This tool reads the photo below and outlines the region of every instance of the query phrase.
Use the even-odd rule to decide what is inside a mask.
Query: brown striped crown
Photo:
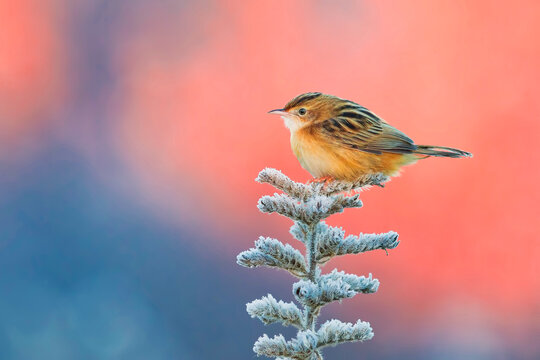
[[[303,108],[307,109],[307,114],[303,120],[314,122],[321,122],[334,119],[331,123],[336,123],[336,121],[350,130],[354,130],[359,126],[365,127],[369,124],[377,124],[381,122],[380,118],[368,109],[354,102],[331,95],[323,94],[319,92],[309,92],[297,96],[291,100],[285,105],[284,110],[290,112],[295,113],[298,109]]]
[[[321,97],[322,93],[318,92],[308,92],[310,93],[305,93],[297,96],[291,100],[285,105],[284,110],[286,110],[287,111],[291,109],[308,103],[312,100]]]

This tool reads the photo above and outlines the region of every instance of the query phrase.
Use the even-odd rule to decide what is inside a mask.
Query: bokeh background
[[[536,1],[284,1],[0,0],[0,359],[252,359],[252,344],[261,333],[293,335],[290,329],[267,327],[245,314],[245,303],[268,293],[290,302],[292,277],[269,269],[248,270],[235,265],[235,254],[251,246],[259,234],[291,241],[288,219],[260,214],[255,207],[257,198],[274,190],[252,181],[263,167],[276,167],[298,181],[310,179],[289,149],[289,134],[280,119],[265,113],[304,91],[321,91],[354,100],[376,112],[420,143],[454,146],[475,153],[473,160],[428,159],[408,168],[385,187],[362,193],[365,207],[334,216],[329,222],[353,233],[398,230],[402,244],[387,256],[382,252],[336,259],[326,266],[361,274],[373,273],[382,283],[380,291],[324,308],[322,319],[369,320],[377,335],[369,343],[344,345],[326,351],[328,359],[536,359],[540,357],[539,205],[540,125],[540,3]]]

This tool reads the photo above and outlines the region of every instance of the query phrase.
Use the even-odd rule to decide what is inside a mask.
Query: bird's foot
[[[322,184],[323,186],[323,187],[334,181],[334,178],[330,176],[323,176],[325,177],[321,177],[312,179],[311,178],[308,182],[309,185],[314,184]]]

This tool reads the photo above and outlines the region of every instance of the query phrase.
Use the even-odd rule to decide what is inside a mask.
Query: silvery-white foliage
[[[335,269],[331,273],[322,275],[314,282],[307,280],[302,280],[293,284],[293,293],[296,299],[301,303],[312,308],[317,308],[333,301],[340,301],[346,298],[350,298],[359,293],[373,293],[377,291],[379,284],[378,279],[372,279],[371,273],[368,278],[351,274],[346,274]]]
[[[334,319],[323,323],[318,331],[308,330],[298,332],[297,337],[288,341],[282,335],[278,335],[271,338],[265,334],[258,339],[254,346],[254,351],[259,355],[264,355],[270,357],[278,356],[278,359],[296,359],[323,358],[320,354],[319,349],[329,346],[334,346],[342,343],[356,341],[364,341],[372,339],[374,334],[369,323],[359,320],[354,324],[342,322],[338,320]]]
[[[352,254],[356,254],[379,249],[385,250],[395,248],[399,243],[397,233],[392,231],[387,233],[375,234],[369,234],[349,235],[346,237],[342,228],[328,226],[322,221],[317,234],[318,239],[317,244],[317,252],[316,259],[322,265],[332,257],[340,255]]]
[[[380,186],[389,181],[389,177],[383,174],[367,174],[359,178],[355,182],[337,181],[333,181],[329,183],[320,183],[314,182],[308,185],[292,181],[292,180],[278,170],[269,168],[264,168],[255,180],[261,183],[267,183],[284,192],[294,198],[301,200],[305,200],[317,194],[325,196],[329,196],[340,193],[358,190],[375,185]]]
[[[328,196],[344,192],[356,191],[368,188],[374,185],[377,186],[384,187],[384,183],[389,181],[391,179],[389,177],[383,174],[366,174],[358,179],[354,182],[340,181],[333,181],[329,183],[313,183],[311,184],[313,191],[321,195]]]
[[[293,302],[287,303],[281,301],[277,301],[272,295],[268,294],[268,295],[254,301],[246,305],[247,312],[253,317],[259,318],[263,323],[268,324],[280,322],[285,326],[292,325],[302,329],[303,323],[302,325],[303,316],[301,311]]]
[[[343,241],[341,245],[336,248],[335,255],[356,254],[379,249],[387,250],[397,247],[399,243],[398,238],[398,233],[391,231],[387,233],[375,234],[370,234],[348,235]]]
[[[269,238],[265,238],[261,236],[255,243],[255,248],[242,252],[237,257],[237,263],[242,266],[249,267],[265,266],[272,267],[277,267],[288,271],[292,274],[298,277],[304,277],[306,274],[306,270],[305,259],[301,253],[288,244],[284,244],[275,239]]]
[[[259,199],[258,207],[261,212],[268,213],[276,212],[281,215],[285,216],[294,220],[309,224],[315,223],[328,217],[333,214],[342,212],[344,208],[361,207],[362,203],[358,198],[358,194],[348,197],[341,194],[330,196],[315,195],[305,201],[300,201],[284,194],[275,194],[272,196],[264,196]]]
[[[327,225],[323,221],[318,224],[316,235],[317,239],[316,259],[319,264],[324,264],[334,256],[336,255],[336,252],[342,244],[345,234],[344,230],[339,227],[331,227]]]
[[[302,280],[293,284],[293,294],[298,301],[304,305],[314,309],[325,305],[333,301],[337,301],[346,298],[350,298],[356,295],[356,292],[352,290],[348,284],[338,280],[333,280],[327,281],[324,285],[313,282],[309,280]]]
[[[321,287],[328,283],[337,282],[343,283],[343,287],[350,287],[350,289],[356,293],[374,293],[377,291],[380,284],[378,280],[372,278],[371,272],[368,277],[360,276],[353,274],[347,274],[343,271],[339,271],[335,268],[331,273],[325,274],[321,276],[320,282],[322,285]]]
[[[291,226],[290,230],[290,234],[296,239],[304,243],[305,243],[307,235],[309,231],[309,226],[304,223],[298,221],[294,221],[296,222]]]
[[[310,229],[308,224],[298,221],[297,221],[291,226],[290,231],[291,235],[301,242],[305,242],[307,235]],[[318,240],[324,231],[325,232],[328,227],[323,220],[320,222],[316,223],[314,232]]]
[[[284,244],[275,239],[261,237],[255,243],[255,248],[240,253],[237,257],[238,264],[248,267],[265,266],[282,268],[301,279],[293,285],[293,293],[296,300],[303,306],[303,311],[294,304],[276,300],[271,294],[247,304],[247,311],[252,317],[256,317],[266,324],[280,322],[284,325],[293,325],[299,329],[295,338],[287,341],[281,334],[271,338],[265,334],[256,341],[253,349],[256,354],[283,360],[323,360],[320,348],[350,341],[366,341],[374,336],[369,323],[360,321],[354,324],[331,320],[316,328],[316,320],[320,312],[321,307],[330,302],[350,298],[359,293],[375,293],[379,286],[379,281],[372,278],[371,274],[367,277],[344,273],[335,269],[330,273],[322,274],[319,266],[335,256],[349,254],[356,254],[377,249],[394,249],[399,243],[397,233],[391,232],[380,234],[365,234],[345,236],[343,229],[326,225],[323,220],[333,214],[341,212],[346,208],[361,207],[362,203],[359,199],[359,194],[350,194],[357,190],[374,185],[382,186],[389,179],[385,175],[379,174],[364,176],[353,183],[338,181],[323,184],[319,183],[305,184],[295,182],[277,170],[267,168],[260,172],[256,181],[270,184],[285,193],[262,197],[258,203],[259,210],[264,213],[277,213],[293,220],[295,224],[289,229],[294,238],[304,243],[306,250],[305,256],[288,244]]]
[[[299,331],[296,338],[287,341],[282,334],[277,335],[272,338],[265,334],[262,336],[255,342],[253,350],[259,355],[264,355],[270,357],[285,357],[293,359],[308,359],[317,349],[319,340],[317,332],[310,330],[306,330],[304,331]]]
[[[258,176],[255,180],[261,183],[268,183],[272,185],[276,188],[284,192],[294,198],[301,200],[305,200],[310,197],[312,197],[314,193],[310,186],[300,183],[294,182],[280,171],[275,169],[265,168],[260,172]]]
[[[318,338],[317,348],[321,348],[327,346],[334,346],[340,343],[355,341],[361,341],[370,340],[374,335],[373,331],[369,323],[358,320],[355,324],[349,323],[345,323],[335,319],[333,319],[323,323],[317,332]]]

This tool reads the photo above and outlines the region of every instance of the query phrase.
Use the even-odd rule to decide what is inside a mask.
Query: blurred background
[[[0,351],[0,359],[253,359],[252,344],[262,333],[293,335],[292,329],[264,325],[246,314],[245,303],[268,293],[290,302],[293,279],[288,274],[267,269],[248,270],[235,264],[237,253],[250,247],[259,235],[275,237],[297,246],[288,233],[289,219],[258,213],[256,199],[275,190],[253,181],[263,167],[275,167],[300,182],[310,179],[290,150],[289,133],[279,118],[266,114],[302,92],[320,91],[357,101],[412,137],[417,143],[452,146],[474,152],[473,160],[427,159],[409,168],[387,185],[361,194],[365,207],[331,217],[330,224],[343,226],[348,233],[398,231],[402,243],[387,256],[382,251],[332,260],[324,270],[339,269],[359,274],[371,273],[382,282],[379,292],[325,307],[321,319],[368,320],[377,335],[368,343],[344,345],[324,351],[328,359],[532,359],[540,358],[539,202],[540,80],[540,3],[536,1],[329,1],[284,1],[0,0]]]

